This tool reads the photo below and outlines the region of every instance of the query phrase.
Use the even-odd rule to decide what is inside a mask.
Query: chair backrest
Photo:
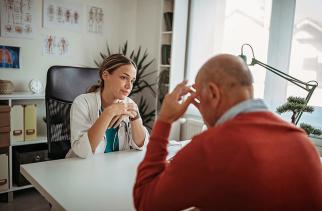
[[[64,158],[70,147],[70,110],[73,100],[79,95],[86,92],[92,85],[97,84],[99,77],[99,73],[97,68],[72,67],[66,66],[53,66],[48,69],[45,94],[46,112],[47,135],[48,143],[48,156],[52,159],[57,159]]]

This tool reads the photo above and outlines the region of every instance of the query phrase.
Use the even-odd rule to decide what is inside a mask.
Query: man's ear
[[[218,86],[214,83],[210,82],[210,84],[209,82],[207,86],[208,98],[209,102],[212,106],[213,107],[217,107],[217,106],[219,102],[220,96],[221,98],[220,94],[220,90]]]

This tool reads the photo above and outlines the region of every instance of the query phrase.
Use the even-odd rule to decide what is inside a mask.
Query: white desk
[[[84,210],[113,210],[117,211],[126,210],[135,210],[133,202],[132,191],[136,176],[136,172],[138,165],[143,159],[146,151],[121,151],[105,154],[100,154],[87,159],[80,159],[74,158],[21,165],[21,172],[34,186],[53,206],[55,210],[81,211]],[[173,146],[168,147],[170,157],[171,156],[189,142],[181,142],[176,144],[172,142]]]
[[[21,165],[21,172],[34,186],[53,206],[56,210],[73,210],[77,211],[86,210],[135,210],[133,202],[132,191],[135,180],[137,166],[143,158],[145,152],[139,151],[121,151],[119,152],[96,155],[92,158],[86,159],[71,159],[59,160]]]
[[[127,210],[134,210],[132,191],[135,180],[137,167],[144,157],[145,151],[122,151],[105,154],[100,154],[88,159],[76,159],[76,158],[21,165],[21,172],[48,201],[53,205],[54,209],[61,210],[79,211],[86,210],[114,210],[118,211]],[[172,146],[168,147],[169,153],[168,159],[189,142],[189,141],[179,143],[171,142]]]

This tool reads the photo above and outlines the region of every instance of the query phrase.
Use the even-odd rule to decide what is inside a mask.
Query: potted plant
[[[111,51],[109,46],[107,42],[107,52],[105,53],[100,52],[100,55],[103,60],[112,54],[116,53],[120,53],[128,57],[133,60],[137,67],[137,72],[136,79],[133,84],[133,89],[129,96],[131,98],[137,103],[141,116],[144,126],[151,130],[151,127],[154,120],[155,114],[155,109],[150,107],[147,99],[147,95],[142,92],[146,90],[155,98],[156,94],[154,87],[157,84],[153,82],[152,83],[147,80],[147,77],[151,75],[156,73],[156,71],[152,71],[148,72],[150,65],[153,63],[154,59],[148,59],[148,54],[146,49],[142,55],[142,49],[140,45],[137,50],[132,50],[128,52],[128,45],[127,40],[123,45],[119,47],[118,51],[116,52]],[[100,67],[101,62],[94,60],[95,64]]]
[[[299,97],[295,97],[291,96],[287,98],[287,102],[277,108],[277,112],[280,114],[284,113],[285,112],[292,112],[291,121],[294,125],[295,124],[295,120],[300,111],[312,113],[314,111],[314,107],[312,106],[306,105],[306,101],[305,98]],[[308,135],[313,135],[320,136],[322,133],[322,131],[319,129],[315,128],[309,124],[303,123],[301,123],[300,126]]]

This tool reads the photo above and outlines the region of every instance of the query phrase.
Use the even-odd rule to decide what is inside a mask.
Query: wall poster
[[[79,3],[70,2],[66,0],[44,0],[43,9],[43,27],[50,28],[56,28],[71,30],[76,31],[80,31],[82,30],[83,22],[83,8],[81,4]]]
[[[15,47],[9,46],[0,45],[0,68],[15,68],[19,69],[20,68],[19,61],[19,57],[20,49],[19,47]]]
[[[102,8],[92,6],[88,6],[87,17],[88,32],[96,33],[100,33],[101,35],[102,31],[103,24],[104,18],[104,13]]]
[[[35,0],[1,0],[1,36],[6,37],[27,38],[31,38],[33,37],[35,21],[34,22],[35,6]]]
[[[49,55],[64,56],[68,56],[69,54],[69,43],[68,39],[65,38],[67,37],[58,37],[53,35],[49,35],[43,39],[43,55]]]

